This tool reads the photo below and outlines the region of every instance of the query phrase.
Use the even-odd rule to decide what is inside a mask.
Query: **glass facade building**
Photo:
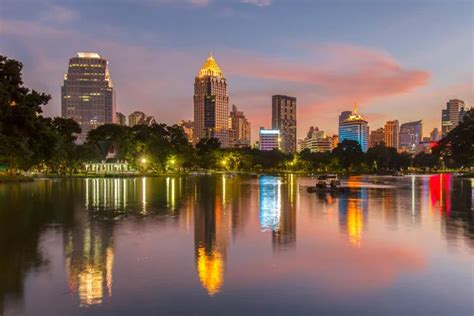
[[[357,105],[354,111],[346,119],[339,123],[339,142],[343,142],[345,139],[350,140],[357,141],[360,145],[363,152],[366,152],[368,148],[369,136],[369,131],[368,122],[363,119],[364,118],[357,113]],[[341,115],[344,113],[342,111]]]
[[[79,52],[76,57],[72,57],[69,61],[68,70],[64,77],[64,82],[61,88],[61,105],[62,117],[74,119],[80,126],[82,131],[78,138],[78,142],[82,143],[85,139],[89,131],[105,123],[114,123],[116,118],[115,93],[110,75],[108,62],[96,53],[83,53]]]
[[[261,128],[259,132],[259,140],[260,150],[267,151],[273,150],[274,149],[280,149],[280,132],[279,130],[275,130],[265,129]]]
[[[272,129],[280,131],[281,141],[281,150],[286,153],[295,152],[297,145],[297,132],[296,109],[296,99],[297,98],[283,95],[272,95]]]
[[[401,150],[411,152],[416,152],[422,140],[422,120],[417,121],[405,123],[400,126],[400,139],[399,141]]]

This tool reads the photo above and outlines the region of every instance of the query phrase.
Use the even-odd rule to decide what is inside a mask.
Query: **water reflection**
[[[305,179],[293,175],[252,178],[220,176],[212,177],[168,177],[113,179],[105,178],[38,181],[20,184],[0,184],[0,314],[21,310],[22,305],[39,304],[33,295],[24,302],[24,294],[34,283],[35,277],[47,275],[50,269],[60,269],[61,279],[54,284],[68,284],[72,299],[59,297],[66,289],[60,288],[41,296],[68,306],[99,306],[114,303],[114,295],[126,291],[124,283],[134,284],[123,270],[117,269],[133,249],[121,253],[117,248],[121,239],[129,238],[141,242],[134,234],[142,230],[158,236],[165,227],[177,236],[190,232],[191,240],[187,243],[190,259],[176,258],[172,260],[188,260],[194,280],[191,286],[216,299],[233,295],[237,280],[250,290],[258,288],[262,282],[276,282],[281,273],[285,273],[288,287],[298,286],[298,277],[312,277],[308,282],[326,280],[313,268],[318,263],[325,272],[337,264],[331,256],[325,257],[318,253],[337,253],[337,261],[353,259],[353,268],[345,274],[340,271],[330,277],[332,286],[342,288],[350,273],[359,273],[367,279],[366,266],[373,256],[398,253],[400,265],[408,266],[403,257],[423,256],[424,247],[406,250],[402,241],[405,232],[426,238],[441,256],[446,248],[464,254],[466,244],[472,253],[474,246],[474,222],[472,208],[472,182],[447,175],[437,175],[422,177],[393,178],[393,185],[373,186],[368,178],[351,178],[352,188],[348,193],[312,195],[300,187]],[[268,272],[253,274],[253,282],[236,279],[246,261],[259,261],[247,267],[247,272],[256,266]],[[381,283],[373,281],[372,287],[394,286],[399,268],[395,262]],[[59,235],[59,240],[50,239],[48,249],[62,249],[59,264],[44,249],[44,237]],[[371,234],[374,230],[399,247],[392,247],[382,243],[378,249]],[[165,239],[156,238],[157,249],[173,242],[168,234]],[[315,251],[307,243],[321,239],[322,252]],[[121,223],[135,223],[135,231],[124,233]],[[186,279],[178,273],[176,284],[188,284]],[[353,283],[362,287],[365,281],[356,279]],[[150,275],[159,275],[161,270],[158,266]],[[117,280],[126,280],[117,291]],[[267,248],[272,256],[262,259]],[[268,245],[267,234],[271,234],[272,246]],[[437,262],[430,262],[436,274]],[[274,252],[290,248],[291,252]],[[332,239],[335,231],[338,241]],[[137,264],[132,260],[129,265]],[[228,296],[218,295],[225,292]]]

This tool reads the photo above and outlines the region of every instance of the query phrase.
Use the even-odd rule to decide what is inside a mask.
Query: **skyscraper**
[[[440,139],[439,130],[438,128],[434,128],[430,134],[430,141],[435,142],[439,141]]]
[[[379,128],[379,129],[371,131],[370,133],[369,140],[369,148],[374,147],[377,145],[385,142],[385,133],[384,128]]]
[[[397,149],[398,151],[399,145],[399,121],[397,120],[393,120],[391,121],[387,121],[384,128],[385,130],[385,136],[384,134],[385,140],[385,145],[388,147],[392,147]]]
[[[464,108],[465,104],[464,101],[457,99],[452,99],[447,102],[447,108],[442,111],[442,137],[444,137],[453,129],[458,126],[459,123],[462,119],[464,112]]]
[[[250,124],[242,111],[238,111],[236,106],[232,104],[232,110],[229,117],[230,119],[230,125],[229,127],[231,131],[229,135],[229,145],[236,148],[243,147],[249,147],[251,142],[251,135]]]
[[[281,143],[281,150],[287,153],[296,151],[296,144],[297,146],[296,137],[297,126],[296,115],[296,99],[297,98],[283,95],[272,95],[272,129],[280,131]]]
[[[339,142],[343,143],[344,139],[357,141],[360,144],[362,151],[366,152],[368,148],[369,131],[368,122],[364,120],[362,116],[357,113],[357,104],[356,102],[354,110],[345,120],[339,123]]]
[[[405,123],[400,126],[400,130],[399,139],[400,149],[406,151],[415,153],[417,151],[422,139],[422,120],[417,121]]]
[[[228,107],[229,100],[227,92],[227,82],[222,73],[220,68],[211,54],[210,54],[195,78],[194,89],[194,144],[198,143],[200,139],[212,137],[218,138],[222,147],[229,147],[228,134],[228,118],[229,114]]]
[[[83,142],[89,131],[103,124],[115,122],[115,93],[110,75],[108,63],[106,59],[101,58],[99,54],[95,53],[85,53],[79,52],[76,57],[70,58],[67,72],[64,76],[64,83],[61,90],[62,117],[74,119],[80,126],[82,131],[78,138],[78,142]]]

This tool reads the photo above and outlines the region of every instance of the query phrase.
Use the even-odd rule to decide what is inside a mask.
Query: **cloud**
[[[40,17],[40,21],[45,22],[50,22],[59,24],[63,24],[72,22],[78,19],[79,19],[79,13],[63,6],[62,6],[53,5],[49,6],[47,11],[43,13],[44,14]]]
[[[272,2],[272,0],[241,0],[242,3],[249,4],[261,7],[270,6]]]

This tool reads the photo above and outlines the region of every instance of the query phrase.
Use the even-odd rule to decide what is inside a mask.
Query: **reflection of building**
[[[230,112],[229,123],[230,134],[229,142],[230,146],[238,148],[243,147],[249,147],[251,142],[251,135],[250,124],[245,116],[242,111],[237,111],[237,107],[234,105],[232,105],[232,111]]]
[[[222,147],[228,147],[228,103],[227,82],[223,75],[221,70],[211,54],[204,63],[195,79],[194,88],[194,144],[196,144],[203,138],[215,137],[219,139]]]
[[[297,98],[283,95],[272,95],[272,129],[280,131],[281,142],[280,146],[282,151],[287,153],[296,151],[297,124],[296,117],[296,99]]]
[[[387,121],[385,125],[385,129],[384,140],[386,146],[396,148],[398,151],[399,145],[399,124],[398,120],[393,120],[391,121]]]
[[[287,190],[282,192],[282,187],[284,187],[280,178],[273,176],[261,176],[259,180],[259,197],[260,201],[259,220],[262,231],[272,231],[272,242],[275,249],[283,249],[294,245],[296,240],[296,198],[297,186],[293,175],[288,175]]]
[[[78,138],[78,142],[83,142],[89,131],[103,124],[115,122],[115,93],[110,76],[108,63],[106,59],[101,58],[99,54],[95,53],[77,53],[77,57],[72,57],[69,61],[68,70],[64,77],[64,83],[61,89],[62,117],[74,119],[80,126],[82,131]]]
[[[76,214],[75,224],[69,231],[65,232],[64,238],[66,267],[69,278],[70,291],[78,296],[80,305],[87,306],[97,304],[101,304],[106,297],[111,297],[112,293],[112,277],[114,257],[113,244],[113,224],[109,222],[91,222],[88,217],[87,212],[80,212]]]
[[[362,151],[366,152],[368,148],[368,144],[369,132],[368,122],[364,120],[362,116],[357,113],[357,104],[356,102],[354,110],[346,119],[339,123],[339,142],[343,142],[345,140],[352,140],[358,142],[361,147]],[[342,113],[340,117],[341,119]]]
[[[356,247],[360,247],[361,246],[365,217],[368,206],[367,188],[362,188],[360,192],[352,192],[357,196],[348,196],[348,197],[339,199],[339,220],[342,232],[348,236],[350,243]]]
[[[279,130],[270,130],[262,128],[260,128],[259,133],[259,149],[265,151],[269,151],[275,149],[280,149],[280,134]]]
[[[444,137],[453,129],[458,126],[460,121],[461,121],[464,114],[464,108],[465,104],[463,100],[453,99],[447,102],[446,109],[442,109],[442,137]]]
[[[410,122],[402,124],[400,127],[399,141],[400,149],[404,151],[412,152],[413,153],[417,151],[421,142],[422,138],[422,121],[420,120],[418,121]]]
[[[225,183],[222,183],[222,187],[219,191],[217,181],[212,185],[202,185],[196,184],[197,200],[195,204],[196,209],[194,215],[195,220],[194,224],[195,234],[195,245],[196,267],[199,279],[202,285],[211,296],[219,293],[223,285],[225,265],[229,232],[229,222],[228,213],[224,211]],[[222,181],[226,181],[223,177]]]

